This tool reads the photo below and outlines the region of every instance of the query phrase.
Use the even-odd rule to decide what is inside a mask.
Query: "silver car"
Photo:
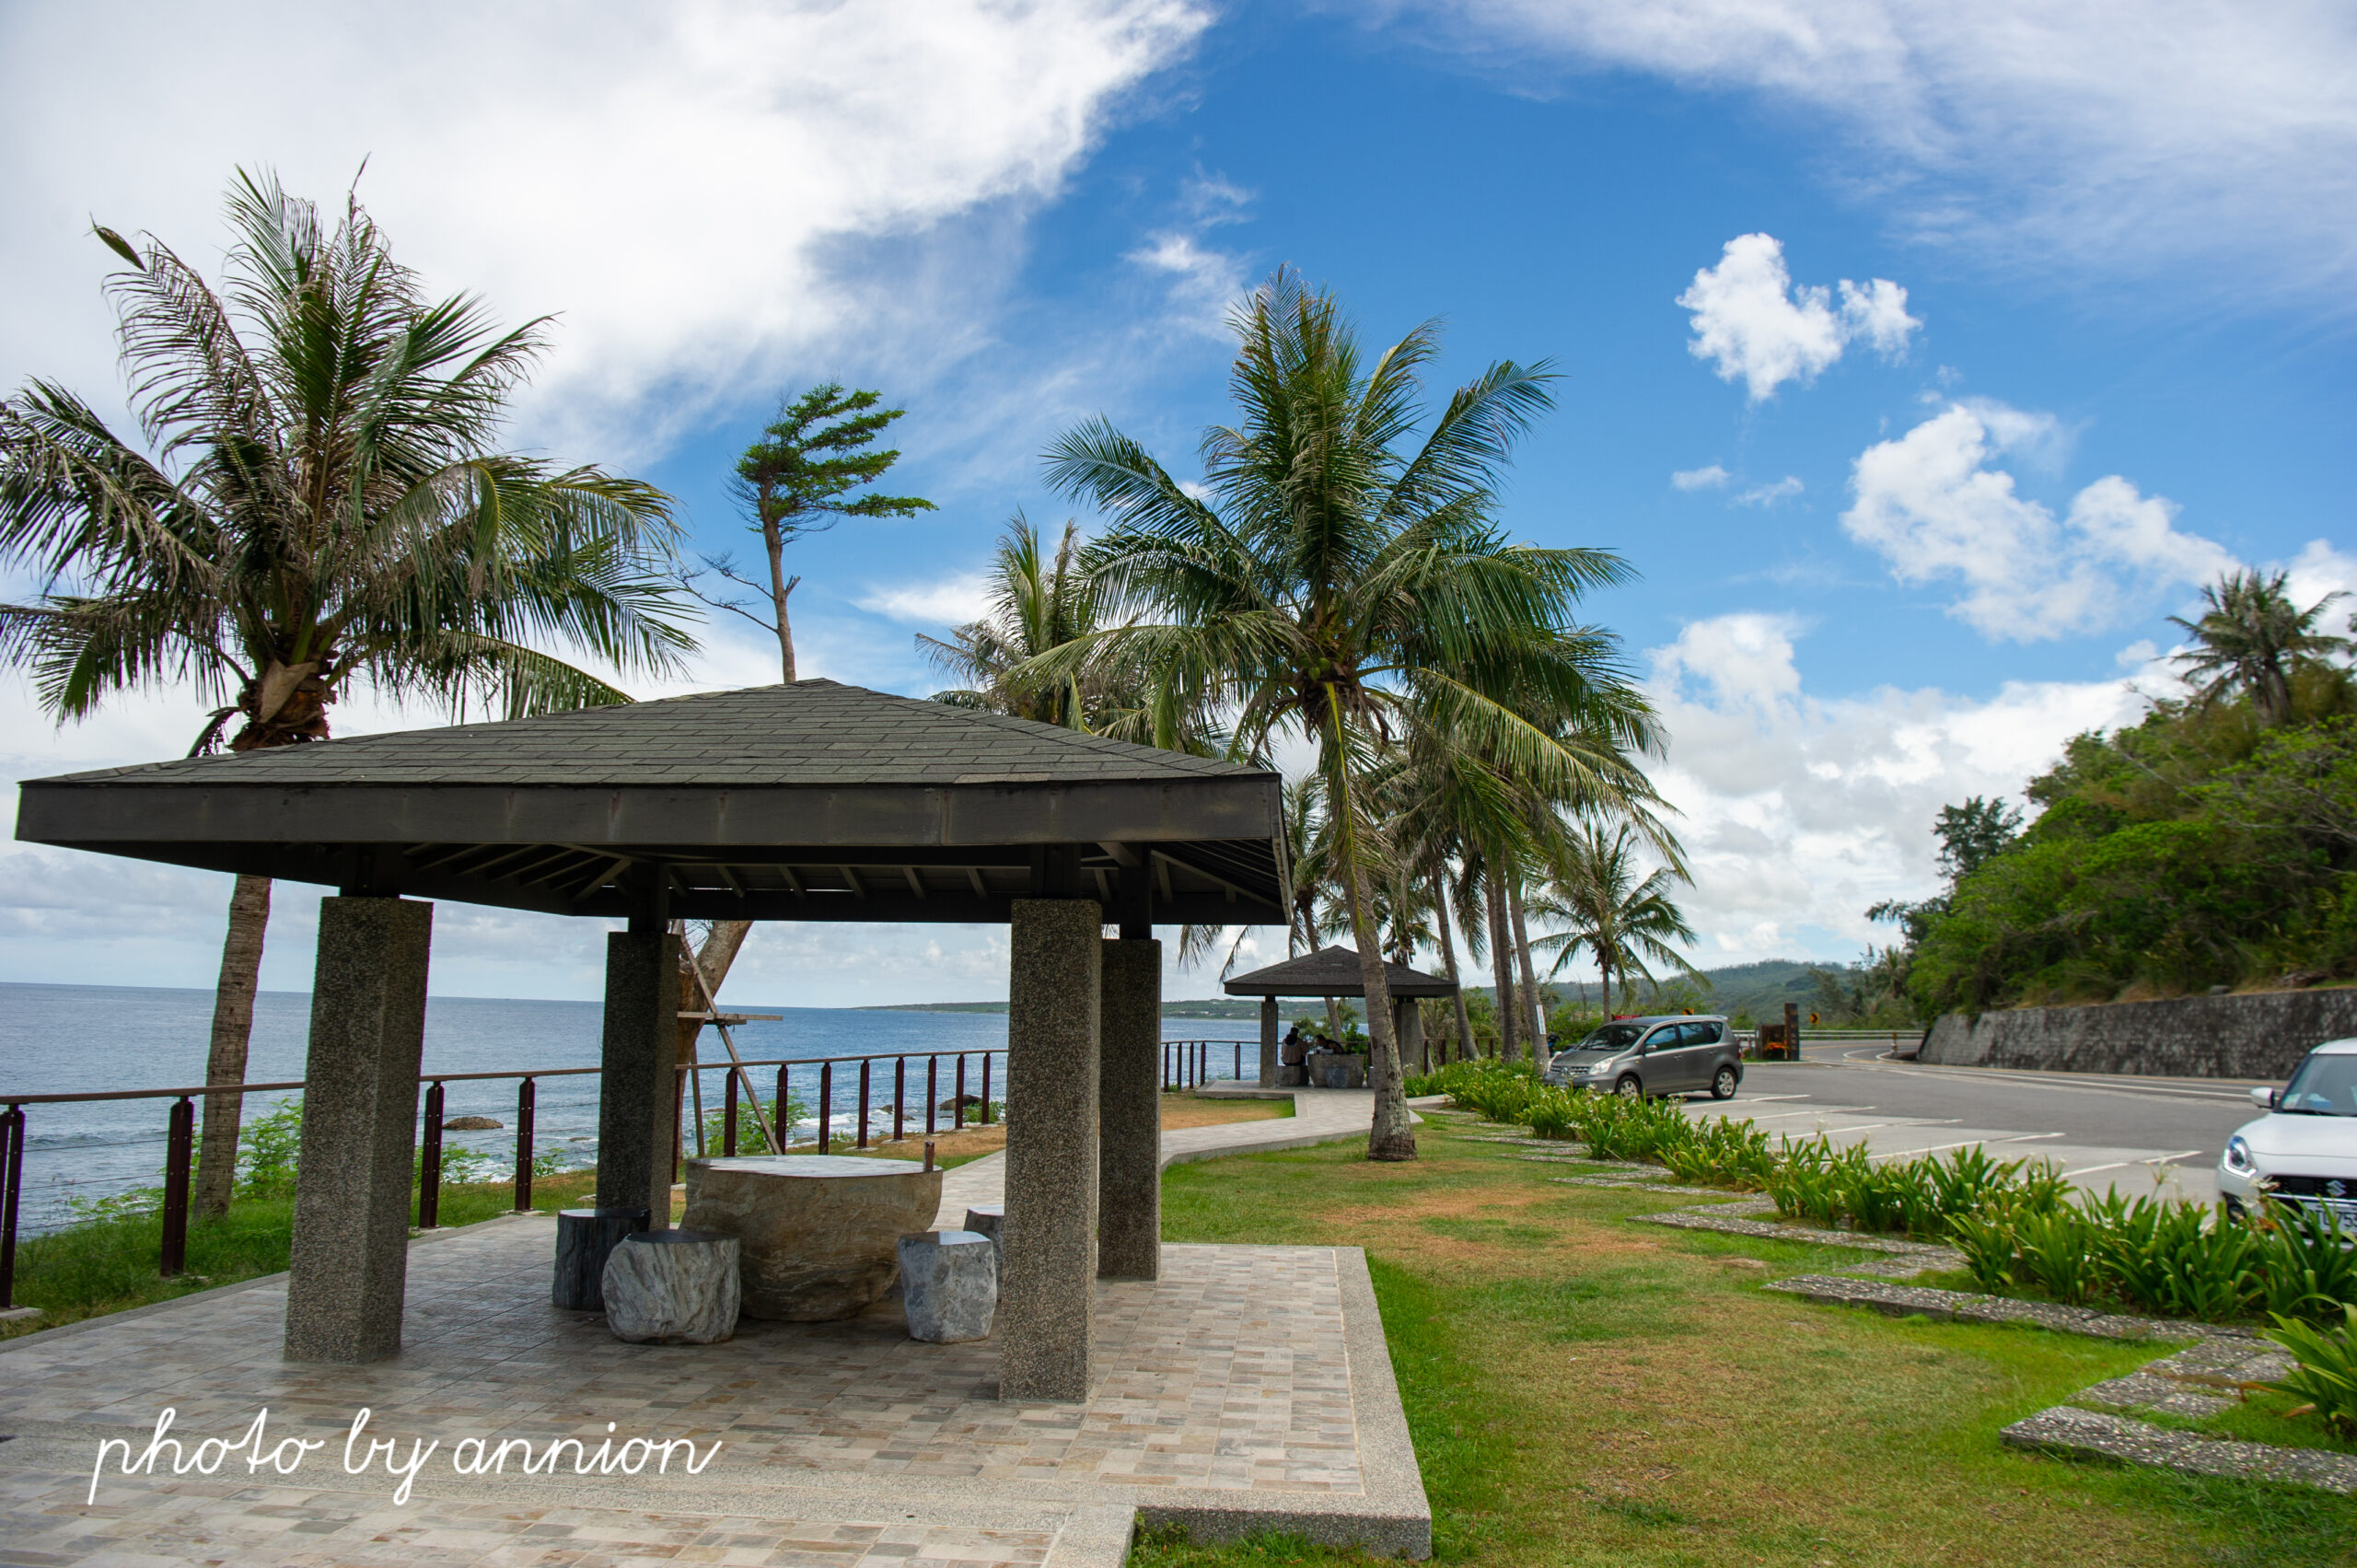
[[[1735,1096],[1744,1076],[1739,1051],[1724,1016],[1678,1015],[1619,1019],[1605,1024],[1574,1045],[1552,1057],[1543,1081],[1560,1086],[1583,1087],[1634,1098],[1704,1092],[1723,1100]]]

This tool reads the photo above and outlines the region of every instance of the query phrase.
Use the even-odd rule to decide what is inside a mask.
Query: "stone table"
[[[899,1237],[932,1229],[941,1196],[942,1171],[926,1171],[916,1162],[834,1156],[769,1156],[686,1160],[686,1228],[736,1237],[741,1244],[742,1313],[751,1318],[819,1322],[854,1317],[888,1291],[899,1274]]]

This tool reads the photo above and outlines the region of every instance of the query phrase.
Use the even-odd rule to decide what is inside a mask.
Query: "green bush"
[[[2313,1413],[2329,1426],[2344,1434],[2357,1437],[2357,1304],[2345,1304],[2338,1325],[2315,1325],[2279,1314],[2267,1336],[2291,1353],[2298,1365],[2283,1378],[2268,1387],[2310,1402],[2293,1414]]]

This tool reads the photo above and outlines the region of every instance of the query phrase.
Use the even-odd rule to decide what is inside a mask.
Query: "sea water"
[[[0,1096],[192,1086],[204,1082],[214,993],[200,990],[0,983]],[[72,1220],[74,1198],[89,1202],[161,1184],[169,1098],[25,1105],[26,1142],[19,1230],[28,1235]],[[938,1058],[938,1098],[952,1095],[958,1055],[966,1054],[969,1094],[979,1092],[982,1052],[1003,1052],[1007,1030],[1004,1014],[795,1008],[728,1000],[726,1010],[782,1015],[730,1029],[745,1061],[909,1055],[906,1109],[921,1126],[928,1057]],[[426,1016],[423,1070],[428,1074],[596,1067],[599,1059],[601,1006],[594,1002],[431,997]],[[534,1147],[571,1166],[595,1162],[598,1077],[586,1074],[536,1080]],[[310,1001],[308,993],[264,992],[257,995],[246,1081],[295,1082],[303,1077]],[[498,1131],[445,1132],[445,1148],[475,1150],[504,1176],[514,1168],[517,1083],[511,1078],[447,1083],[444,1117],[487,1116],[502,1123]],[[1257,1040],[1253,1020],[1166,1019],[1165,1040]],[[839,1064],[832,1086],[832,1132],[841,1136],[854,1129],[858,1105],[857,1067]],[[819,1073],[816,1066],[790,1070],[793,1098],[807,1110],[797,1135],[814,1136]],[[873,1063],[869,1099],[889,1121],[894,1062]],[[291,1091],[249,1094],[245,1114],[249,1122],[295,1096]],[[702,1074],[706,1109],[721,1106],[726,1075]],[[1234,1050],[1213,1050],[1212,1076],[1226,1077],[1236,1065]],[[751,1070],[766,1103],[776,1093],[776,1068]],[[702,1036],[702,1061],[726,1061],[715,1030]],[[993,1098],[1004,1098],[1004,1057],[993,1060]]]

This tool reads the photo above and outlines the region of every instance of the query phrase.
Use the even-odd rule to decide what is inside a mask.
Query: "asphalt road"
[[[2145,1078],[1920,1065],[1884,1058],[1884,1047],[1824,1045],[1820,1059],[1798,1063],[1748,1063],[1742,1090],[1732,1102],[1689,1101],[1689,1114],[1745,1116],[1768,1132],[1802,1137],[1822,1132],[1836,1144],[1864,1143],[1877,1157],[1900,1157],[1979,1144],[1996,1158],[2053,1159],[2082,1188],[2215,1200],[2214,1164],[2228,1134],[2259,1113],[2249,1103],[2247,1081]]]

